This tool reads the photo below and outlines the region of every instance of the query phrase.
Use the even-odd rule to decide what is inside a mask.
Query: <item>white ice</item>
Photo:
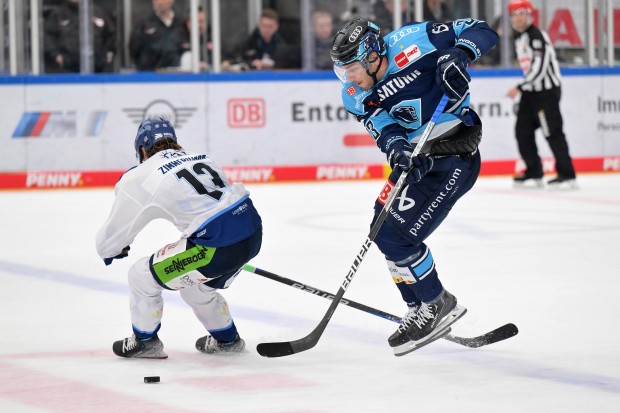
[[[348,307],[339,306],[315,349],[275,360],[262,357],[255,352],[257,343],[297,339],[309,334],[326,312],[330,301],[250,273],[244,273],[224,293],[248,350],[234,357],[204,355],[194,349],[195,340],[206,333],[176,292],[166,292],[161,336],[170,358],[166,360],[134,360],[117,358],[111,351],[112,342],[131,334],[125,273],[133,261],[178,238],[176,230],[167,222],[152,223],[134,242],[129,257],[105,267],[94,251],[94,234],[108,214],[113,198],[113,190],[0,191],[0,412],[134,412],[285,413],[380,412],[528,412],[620,412],[620,327],[617,316],[620,286],[620,174],[582,174],[579,191],[514,190],[508,177],[482,178],[458,204],[441,227],[428,240],[443,283],[469,311],[454,327],[453,334],[471,337],[511,321],[521,329],[516,337],[484,348],[470,349],[442,340],[402,357],[394,357],[386,341],[397,324]],[[368,233],[374,199],[384,183],[378,181],[250,185],[252,196],[264,219],[263,250],[250,264],[335,294]],[[351,283],[345,297],[399,316],[406,312],[380,253],[374,245]],[[161,376],[160,384],[144,384],[143,376]]]

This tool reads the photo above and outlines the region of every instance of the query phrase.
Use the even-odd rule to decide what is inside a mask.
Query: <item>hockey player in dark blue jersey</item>
[[[446,217],[458,199],[472,188],[480,172],[480,156],[478,149],[482,134],[481,120],[469,106],[470,99],[468,66],[494,46],[499,36],[484,22],[473,19],[462,19],[446,23],[429,22],[411,23],[382,37],[378,26],[364,19],[355,19],[345,24],[335,35],[330,53],[336,73],[343,83],[342,96],[345,107],[362,122],[392,167],[391,182],[395,183],[403,171],[408,171],[406,183],[395,201],[374,241],[385,256],[390,273],[409,309],[397,330],[387,341],[397,355],[403,355],[435,340],[448,333],[452,324],[465,313],[466,309],[457,304],[457,299],[443,287],[439,279],[432,254],[425,241]],[[419,155],[411,158],[412,152],[444,93],[450,98]],[[384,195],[375,202],[375,220],[383,206]]]

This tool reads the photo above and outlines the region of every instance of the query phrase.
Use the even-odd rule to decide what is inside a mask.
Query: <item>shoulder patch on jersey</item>
[[[407,65],[407,64],[416,60],[421,56],[421,51],[417,44],[413,44],[405,49],[401,52],[396,55],[393,59],[398,68],[401,68]]]
[[[357,91],[355,86],[351,85],[347,90],[346,93],[351,96],[353,96],[356,92]]]

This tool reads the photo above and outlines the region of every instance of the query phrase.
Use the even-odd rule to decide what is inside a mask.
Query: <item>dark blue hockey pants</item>
[[[424,241],[445,219],[456,202],[472,188],[480,172],[480,155],[478,151],[475,155],[459,156],[449,156],[437,158],[431,171],[417,184],[405,184],[401,192],[394,202],[374,241],[385,256],[391,272],[408,275],[405,277],[392,275],[405,301],[410,305],[431,301],[439,295],[443,289],[436,272],[432,256]],[[383,206],[379,200],[375,204],[375,221]]]

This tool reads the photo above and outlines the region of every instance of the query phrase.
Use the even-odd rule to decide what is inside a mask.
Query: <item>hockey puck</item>
[[[160,381],[160,376],[148,376],[144,377],[144,383],[159,383]]]

